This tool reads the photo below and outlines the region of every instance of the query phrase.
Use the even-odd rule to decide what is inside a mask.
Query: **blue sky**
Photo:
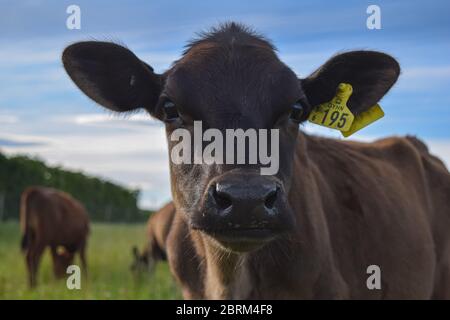
[[[142,114],[125,117],[114,115],[98,107],[81,93],[70,81],[61,66],[60,55],[65,46],[76,41],[91,39],[121,41],[161,73],[180,55],[185,43],[197,32],[225,21],[233,20],[248,24],[271,39],[278,48],[280,57],[300,76],[306,76],[336,52],[357,49],[370,49],[384,51],[398,58],[403,70],[399,82],[381,102],[386,117],[356,134],[355,139],[369,140],[388,135],[415,134],[425,140],[434,152],[450,165],[450,2],[446,1],[238,1],[78,1],[0,0],[0,150],[9,154],[22,153],[38,156],[50,163],[83,171],[144,190],[140,204],[145,207],[157,206],[170,198],[166,143],[161,125]],[[366,25],[366,7],[372,3],[381,7],[382,30],[367,30]],[[81,30],[67,30],[66,25],[66,9],[71,3],[81,7]],[[336,132],[307,124],[305,130],[322,135],[339,136]]]

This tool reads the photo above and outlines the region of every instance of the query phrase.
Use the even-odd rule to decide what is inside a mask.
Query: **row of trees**
[[[140,190],[131,190],[104,180],[95,177],[91,177],[79,172],[68,171],[58,167],[49,167],[42,161],[24,156],[7,157],[0,152],[0,220],[19,219],[20,195],[26,187],[36,185],[52,187],[67,192],[83,203],[88,211],[93,221],[121,222],[132,222],[143,221],[149,214],[140,210],[137,205]]]

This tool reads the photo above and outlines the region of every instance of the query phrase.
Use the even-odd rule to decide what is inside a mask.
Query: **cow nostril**
[[[265,207],[269,209],[273,209],[275,202],[277,198],[278,188],[277,189],[269,193],[269,194],[266,198],[264,203]]]
[[[215,201],[217,205],[220,210],[224,210],[232,206],[232,202],[230,198],[227,194],[219,192],[215,189],[213,191],[213,196]]]

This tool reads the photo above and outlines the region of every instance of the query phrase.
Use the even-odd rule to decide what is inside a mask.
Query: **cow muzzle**
[[[209,183],[203,198],[203,208],[198,215],[192,217],[192,227],[201,231],[212,238],[222,246],[233,251],[242,252],[253,250],[272,240],[291,229],[294,223],[293,216],[288,208],[285,194],[281,183],[276,177],[263,176],[253,173],[248,173],[237,171],[232,171],[214,179]]]

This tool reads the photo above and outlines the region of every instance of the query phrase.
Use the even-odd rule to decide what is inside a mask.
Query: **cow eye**
[[[172,101],[168,100],[164,102],[163,108],[165,116],[165,117],[164,121],[169,122],[175,121],[175,120],[179,119],[179,114],[176,105]]]
[[[305,108],[301,101],[297,101],[292,107],[290,118],[295,122],[300,122],[305,119],[304,118],[305,112]]]

